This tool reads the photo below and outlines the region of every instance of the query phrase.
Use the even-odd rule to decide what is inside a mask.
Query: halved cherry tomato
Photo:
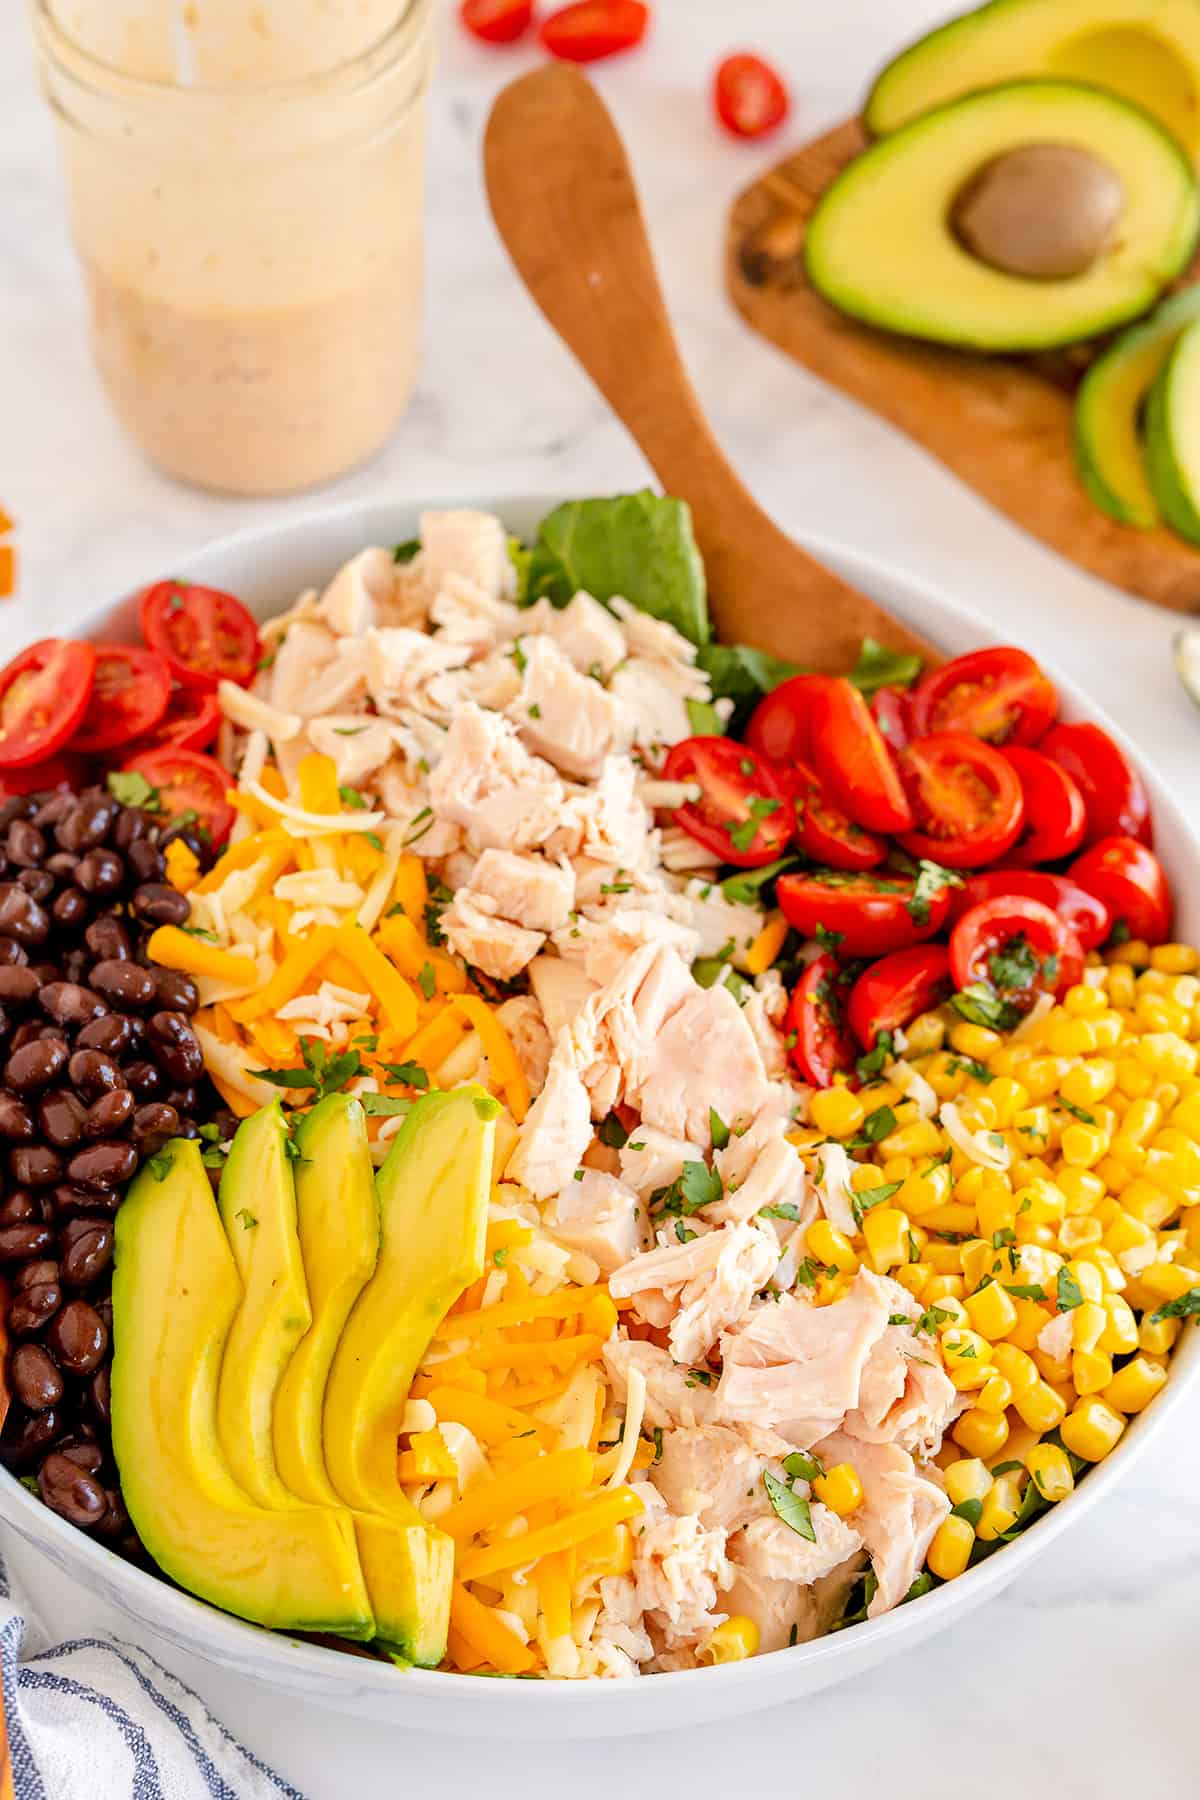
[[[222,678],[245,685],[254,675],[259,655],[258,629],[251,614],[236,597],[214,589],[165,580],[144,591],[140,607],[141,631],[147,645],[164,656],[175,679],[186,687],[214,690]]]
[[[814,675],[799,675],[787,679],[764,696],[755,707],[744,734],[744,741],[774,763],[784,765],[794,762],[811,763],[813,737],[812,720],[815,697],[832,684],[834,678]]]
[[[844,1022],[843,1004],[845,973],[832,954],[823,954],[810,963],[792,993],[787,1018],[788,1033],[792,1040],[790,1055],[803,1080],[817,1087],[829,1087],[836,1073],[846,1073],[853,1069],[855,1057],[854,1046]]]
[[[72,748],[89,755],[123,745],[151,730],[164,717],[171,692],[171,676],[165,658],[155,651],[124,645],[101,645],[97,647],[92,693],[85,713],[72,739]]]
[[[549,16],[542,26],[540,35],[543,46],[555,57],[579,63],[596,61],[636,46],[645,35],[649,21],[649,7],[640,0],[575,0]]]
[[[1087,814],[1086,841],[1090,843],[1111,836],[1129,836],[1153,847],[1153,831],[1148,794],[1140,775],[1110,736],[1094,723],[1060,724],[1050,731],[1040,745],[1040,749],[1071,776],[1082,794]]]
[[[916,737],[946,732],[964,732],[991,742],[1029,746],[1037,743],[1053,723],[1058,711],[1057,691],[1031,656],[1014,647],[994,647],[965,654],[924,675],[912,695],[913,732]]]
[[[215,740],[221,721],[221,709],[214,693],[180,687],[174,690],[167,712],[154,731],[151,742],[143,747],[150,748],[156,745],[169,745],[177,749],[204,750]]]
[[[702,790],[700,799],[675,809],[675,822],[726,863],[748,868],[762,865],[779,857],[792,836],[792,810],[770,764],[749,747],[722,736],[694,736],[675,745],[668,754],[663,771],[666,780],[696,782]]]
[[[57,755],[41,763],[16,768],[0,769],[0,800],[66,787],[76,792],[82,787],[86,774],[86,767],[81,758],[68,753]]]
[[[968,911],[986,901],[1001,897],[1023,897],[1037,901],[1053,910],[1075,933],[1086,952],[1106,940],[1110,933],[1112,920],[1106,903],[1067,877],[1041,871],[1001,868],[970,875],[961,887],[952,891],[948,920],[951,926]]]
[[[913,814],[896,768],[861,693],[842,677],[825,682],[814,696],[811,709],[813,764],[831,800],[856,822],[875,832],[903,832],[913,825]]]
[[[916,828],[901,835],[901,842],[913,857],[927,858],[956,869],[978,867],[1000,858],[1018,838],[1024,817],[1021,783],[1016,771],[1000,751],[966,732],[946,732],[914,740],[898,760],[910,801]]]
[[[930,944],[897,951],[877,961],[859,977],[850,995],[847,1011],[851,1029],[864,1050],[872,1050],[880,1033],[893,1034],[922,1013],[941,1002],[952,989],[948,952],[943,946]]]
[[[886,870],[852,873],[829,869],[781,874],[776,885],[777,901],[789,923],[806,937],[816,937],[819,928],[839,935],[838,952],[845,957],[876,957],[922,942],[936,935],[947,917],[950,901],[950,888],[940,888],[927,898],[917,898],[915,879]]]
[[[1084,954],[1077,936],[1050,908],[1032,899],[1005,896],[984,902],[965,913],[955,926],[950,938],[950,968],[956,988],[962,989],[983,982],[1022,1013],[1029,1010],[1040,993],[1062,994],[1083,977]]]
[[[1114,922],[1124,921],[1131,936],[1153,946],[1168,940],[1173,909],[1169,885],[1163,867],[1152,850],[1131,836],[1110,836],[1090,846],[1070,868],[1070,878],[1088,892],[1097,895],[1109,908]]]
[[[870,709],[880,732],[893,755],[907,747],[912,735],[910,697],[904,690],[889,686],[878,688],[870,701]]]
[[[1078,849],[1083,840],[1086,827],[1086,808],[1079,788],[1064,769],[1041,751],[1018,747],[1006,747],[1002,753],[1015,769],[1021,783],[1025,818],[1022,833],[1007,854],[1011,862],[1024,866],[1031,866],[1065,857]]]
[[[533,0],[462,0],[460,15],[465,28],[482,41],[495,44],[515,42],[525,32],[532,20]]]
[[[751,53],[739,53],[724,59],[716,73],[714,87],[714,103],[719,121],[734,135],[748,139],[756,139],[766,135],[776,128],[788,114],[790,104],[787,88],[775,70],[761,58]]]
[[[232,780],[216,760],[200,753],[168,747],[145,750],[126,761],[124,768],[141,774],[158,793],[163,814],[169,819],[186,812],[196,813],[198,827],[208,830],[214,848],[220,848],[228,838],[236,815],[225,797]]]
[[[0,768],[21,767],[40,762],[65,745],[73,735],[85,713],[91,692],[97,653],[93,644],[51,637],[31,644],[0,670]]]
[[[888,849],[886,841],[855,824],[830,802],[814,772],[802,761],[775,767],[775,774],[781,786],[791,799],[795,817],[795,832],[800,849],[818,863],[845,870],[863,870],[875,867],[884,862]]]

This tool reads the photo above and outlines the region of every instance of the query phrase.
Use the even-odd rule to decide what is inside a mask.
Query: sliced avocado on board
[[[1152,385],[1146,412],[1146,472],[1156,500],[1167,523],[1189,542],[1200,544],[1200,321],[1185,328]]]
[[[1122,523],[1150,529],[1160,521],[1160,512],[1145,469],[1143,443],[1143,411],[1151,386],[1182,331],[1200,316],[1200,288],[1189,288],[1164,301],[1148,319],[1128,329],[1089,368],[1078,391],[1074,415],[1074,446],[1079,474],[1090,496],[1107,513]]]
[[[1115,92],[1152,113],[1194,156],[1200,149],[1200,7],[1192,0],[1045,0],[993,0],[940,26],[900,52],[877,77],[863,110],[866,127],[874,136],[889,134],[921,114],[974,90],[1030,76],[1076,80]]]
[[[233,1322],[242,1300],[242,1287],[196,1142],[175,1140],[140,1170],[117,1215],[113,1299],[112,1436],[126,1506],[144,1547],[169,1577],[194,1594],[231,1613],[269,1627],[369,1639],[374,1631],[349,1515],[345,1510],[299,1506],[277,1511],[260,1506],[234,1481],[217,1436],[216,1407],[218,1377]]]
[[[1148,115],[1110,94],[1068,82],[1026,81],[981,91],[930,112],[868,148],[833,180],[815,208],[806,238],[807,273],[814,286],[831,304],[863,322],[916,337],[985,351],[1010,352],[1048,349],[1111,329],[1145,310],[1186,264],[1195,243],[1200,212],[1194,169],[1180,148]],[[1066,215],[1060,186],[1065,178],[1085,218]],[[1062,276],[1053,259],[1063,250],[1077,272]]]

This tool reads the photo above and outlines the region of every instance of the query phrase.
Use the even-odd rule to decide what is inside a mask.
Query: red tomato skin
[[[776,769],[776,776],[795,810],[795,834],[800,849],[817,863],[843,870],[866,870],[879,866],[886,858],[888,847],[885,840],[854,824],[831,805],[814,771],[801,761]]]
[[[1067,771],[1041,751],[1018,747],[1006,747],[1001,752],[1015,769],[1021,782],[1026,820],[1021,835],[1007,853],[1010,862],[1027,867],[1060,859],[1075,852],[1083,842],[1086,829],[1087,815],[1082,793]]]
[[[912,730],[914,738],[960,730],[992,742],[1028,746],[1038,743],[1057,717],[1058,701],[1056,689],[1031,656],[1015,647],[995,646],[965,654],[924,675],[912,694]],[[995,689],[1003,688],[1013,696],[1010,705],[996,704]],[[980,690],[974,700],[966,693],[956,706],[951,696],[961,688]]]
[[[76,793],[83,785],[87,771],[82,759],[69,752],[55,755],[42,763],[0,770],[0,801],[64,787]]]
[[[179,689],[173,696],[166,714],[142,748],[147,749],[158,746],[199,751],[207,750],[216,738],[222,718],[220,707],[215,695],[197,690]]]
[[[200,823],[209,829],[214,849],[220,849],[229,837],[236,815],[235,810],[224,797],[233,780],[215,759],[201,753],[167,746],[159,746],[141,752],[125,761],[123,769],[140,773],[155,788],[163,789],[179,783],[186,790],[176,811],[194,808],[200,816]]]
[[[970,832],[947,838],[929,830],[913,829],[901,835],[900,844],[915,858],[932,860],[952,869],[978,868],[1003,856],[1020,835],[1024,814],[1021,784],[1015,769],[996,748],[965,732],[946,732],[915,740],[899,759],[907,788],[913,796],[913,815],[930,823],[934,815],[921,803],[928,778],[936,775],[939,764],[965,764],[991,788],[993,799],[992,816]]]
[[[877,689],[870,702],[870,709],[881,735],[894,756],[908,746],[912,735],[910,697],[904,690],[890,686]]]
[[[777,902],[790,924],[809,939],[815,936],[818,926],[843,934],[837,951],[845,958],[877,957],[924,942],[938,934],[949,911],[950,889],[943,888],[930,899],[928,919],[922,924],[913,919],[907,908],[914,888],[911,880],[866,872],[857,884],[833,887],[822,884],[810,874],[781,874],[776,885]],[[875,885],[882,880],[889,882],[886,889]]]
[[[1058,976],[1054,992],[1059,997],[1083,978],[1084,953],[1076,934],[1048,907],[1036,900],[1005,896],[984,902],[964,913],[955,925],[950,938],[950,968],[955,987],[961,989],[976,982],[989,980],[988,958],[1016,936],[1025,935],[1039,961],[1057,955]]]
[[[1085,951],[1093,949],[1106,940],[1111,931],[1112,919],[1107,903],[1086,891],[1072,879],[1048,872],[1006,867],[969,875],[961,888],[954,889],[951,894],[948,923],[952,926],[968,911],[986,901],[1005,896],[1035,900],[1049,907],[1074,931]]]
[[[1134,837],[1125,836],[1111,836],[1091,845],[1070,868],[1070,878],[1088,892],[1097,895],[1110,909],[1114,923],[1124,919],[1132,937],[1154,946],[1169,939],[1173,908],[1169,884],[1161,864],[1152,850]]]
[[[491,44],[508,44],[520,38],[529,27],[533,14],[533,0],[461,0],[460,17],[465,28],[478,40]]]
[[[86,711],[92,688],[96,655],[94,646],[83,641],[49,638],[29,645],[0,670],[0,722],[11,690],[19,680],[35,680],[39,670],[45,671],[48,691],[41,705],[53,707],[53,714],[22,732],[19,723],[10,730],[0,726],[0,768],[20,768],[43,762],[70,741]]]
[[[89,756],[127,744],[153,729],[166,713],[171,690],[171,674],[165,659],[159,653],[136,646],[98,646],[92,691],[87,709],[72,739],[72,749]],[[126,671],[125,688],[112,688],[112,672]]]
[[[835,999],[831,1010],[828,1000],[821,998],[819,990],[826,984],[826,994],[841,980],[842,972],[835,957],[826,952],[810,963],[791,994],[787,1018],[789,1036],[794,1037],[789,1054],[802,1079],[816,1087],[830,1087],[835,1073],[849,1073],[854,1067],[854,1046],[842,1020],[840,1003]]]
[[[811,764],[813,739],[812,720],[813,708],[817,695],[833,684],[833,677],[800,675],[785,680],[763,697],[752,712],[744,736],[744,741],[771,762],[782,765],[794,762]]]
[[[813,763],[831,800],[856,823],[874,832],[891,833],[910,830],[914,818],[899,775],[862,695],[849,681],[837,677],[816,693],[812,707]]]
[[[876,962],[861,975],[852,989],[847,1009],[848,1021],[856,1039],[866,1052],[873,1049],[881,1031],[892,1033],[942,1001],[951,990],[948,952],[943,945],[928,944],[897,951]]]
[[[779,857],[791,838],[794,813],[770,763],[746,745],[725,737],[695,736],[673,746],[664,764],[664,777],[669,780],[696,780],[705,791],[701,800],[675,809],[674,821],[725,863],[744,868],[758,867]],[[746,803],[752,796],[777,803],[775,811],[762,817],[749,848],[737,847],[727,826],[745,821],[749,815]],[[754,765],[748,774],[742,764]],[[705,808],[718,817],[706,816]]]
[[[1143,779],[1111,737],[1094,723],[1057,724],[1043,740],[1040,749],[1070,775],[1082,794],[1087,814],[1085,841],[1088,845],[1109,836],[1132,836],[1152,849],[1154,838],[1149,798]]]
[[[788,114],[790,103],[787,89],[777,72],[761,58],[751,53],[739,53],[726,58],[717,69],[714,82],[714,105],[719,122],[735,136],[745,139],[758,139],[775,130]]]
[[[256,670],[260,649],[257,628],[252,615],[236,597],[219,590],[173,581],[163,581],[142,591],[139,604],[141,633],[147,646],[163,655],[176,682],[187,688],[215,691],[221,679],[229,679],[243,686],[250,682]],[[213,615],[219,615],[233,647],[219,668],[207,668],[186,659],[175,641],[180,632],[179,619],[186,625],[193,617],[199,617],[206,628]]]
[[[640,0],[574,0],[546,18],[539,36],[545,49],[554,57],[579,63],[589,63],[635,47],[644,38],[649,22],[649,7]]]

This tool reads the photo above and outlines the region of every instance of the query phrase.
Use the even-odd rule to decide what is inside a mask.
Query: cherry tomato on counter
[[[83,786],[86,775],[86,767],[81,758],[68,753],[54,756],[44,762],[15,768],[0,769],[0,800],[66,787],[76,792]]]
[[[787,117],[790,102],[787,89],[777,72],[760,57],[751,53],[739,53],[726,58],[717,69],[714,85],[714,103],[718,118],[723,126],[736,136],[748,139],[761,138],[775,129]]]
[[[1082,794],[1087,814],[1086,841],[1090,843],[1111,836],[1129,836],[1153,847],[1153,831],[1148,794],[1141,777],[1112,738],[1098,726],[1087,722],[1055,726],[1046,736],[1039,748],[1070,775]]]
[[[700,786],[701,798],[675,809],[674,821],[723,862],[746,868],[761,866],[779,857],[792,837],[792,807],[770,764],[748,745],[718,736],[694,736],[675,745],[668,754],[663,771],[666,780],[693,782]]]
[[[523,35],[531,23],[533,12],[533,0],[462,0],[460,16],[466,29],[482,41],[494,44],[504,44],[513,42]]]
[[[800,674],[783,681],[760,700],[751,714],[743,740],[768,760],[784,765],[794,762],[811,763],[813,739],[813,708],[817,695],[833,684],[833,677]]]
[[[776,884],[777,902],[790,924],[805,937],[816,937],[820,928],[839,937],[838,952],[845,957],[877,957],[922,942],[936,935],[946,920],[950,903],[950,888],[943,887],[918,895],[915,878],[886,870],[852,873],[829,869],[781,874]]]
[[[950,968],[956,988],[961,989],[984,982],[1022,1013],[1028,1011],[1040,993],[1061,994],[1081,979],[1084,965],[1083,950],[1076,935],[1050,908],[1035,900],[1005,895],[982,903],[961,916],[950,938]]]
[[[855,1060],[854,1044],[845,1025],[843,1005],[846,976],[833,954],[823,954],[809,964],[792,992],[786,1023],[791,1043],[790,1056],[802,1079],[817,1087],[829,1087],[836,1073],[848,1073],[853,1069]]]
[[[164,656],[175,679],[185,687],[215,690],[221,678],[245,685],[255,673],[260,649],[257,628],[251,613],[235,597],[219,590],[166,580],[146,589],[140,603],[141,631],[147,646]]]
[[[1008,868],[1000,868],[970,875],[961,887],[952,890],[948,918],[951,926],[968,911],[986,901],[1001,897],[1029,898],[1049,907],[1074,931],[1085,951],[1095,948],[1107,939],[1111,931],[1112,917],[1107,904],[1069,878],[1042,871]]]
[[[894,755],[908,746],[912,735],[910,697],[904,690],[886,685],[877,689],[870,702],[870,710],[881,734]]]
[[[1086,809],[1080,789],[1065,770],[1041,751],[1014,746],[1005,748],[1002,753],[1016,771],[1021,784],[1024,806],[1024,825],[1020,836],[1006,854],[1013,863],[1030,866],[1059,859],[1075,852],[1083,842],[1086,826]]]
[[[1017,839],[1023,822],[1024,808],[1020,778],[1001,752],[966,732],[946,732],[914,740],[898,761],[911,802],[915,828],[900,835],[902,845],[912,856],[930,859],[952,868],[976,868],[1000,858]]]
[[[43,761],[70,741],[84,715],[91,693],[97,652],[90,643],[48,637],[25,648],[0,671],[0,768],[23,767]]]
[[[640,0],[575,0],[549,16],[541,27],[540,38],[545,49],[554,57],[579,63],[592,62],[635,47],[645,35],[649,21],[649,7]]]
[[[164,657],[152,650],[122,645],[101,645],[97,647],[92,691],[86,710],[72,740],[72,749],[91,755],[129,743],[154,728],[166,712],[171,690],[171,674]]]
[[[848,1001],[847,1016],[855,1037],[866,1051],[873,1049],[880,1033],[892,1034],[947,997],[953,986],[950,976],[949,954],[942,945],[920,945],[887,955],[867,969],[856,981]]]
[[[811,710],[813,763],[830,799],[858,824],[880,833],[902,832],[911,828],[914,816],[895,765],[862,694],[844,677],[826,681],[814,694]]]
[[[195,812],[197,825],[208,831],[214,848],[220,848],[228,838],[236,815],[225,797],[232,780],[218,762],[203,754],[164,746],[143,751],[124,763],[125,770],[140,773],[159,794],[161,808],[165,817],[174,818],[183,813]]]
[[[1131,836],[1109,836],[1090,846],[1070,868],[1070,879],[1099,898],[1109,907],[1114,922],[1124,921],[1131,936],[1153,946],[1168,940],[1172,915],[1172,900],[1165,872],[1153,851]]]
[[[788,765],[776,767],[775,774],[781,786],[789,796],[794,811],[796,839],[801,850],[816,862],[838,869],[863,870],[875,867],[884,861],[889,849],[885,840],[854,823],[831,803],[815,773],[803,762],[795,761]]]
[[[1031,656],[1015,647],[994,647],[965,654],[926,674],[912,694],[912,725],[914,737],[949,732],[963,732],[991,742],[1029,746],[1037,743],[1053,723],[1058,711],[1057,691]]]

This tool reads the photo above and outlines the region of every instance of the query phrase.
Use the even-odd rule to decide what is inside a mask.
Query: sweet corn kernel
[[[1053,1249],[1057,1241],[1056,1228],[1052,1225],[1031,1220],[1028,1216],[1018,1214],[1015,1226],[1015,1231],[1018,1243],[1035,1245],[1047,1249]]]
[[[1017,1322],[1006,1341],[1028,1353],[1036,1347],[1039,1334],[1048,1321],[1048,1315],[1042,1306],[1031,1300],[1013,1295],[1017,1313]]]
[[[1144,1352],[1151,1355],[1167,1355],[1177,1340],[1181,1329],[1181,1321],[1173,1318],[1155,1320],[1148,1315],[1138,1323],[1137,1346]]]
[[[1025,1459],[1027,1469],[1042,1497],[1053,1504],[1067,1497],[1074,1489],[1074,1477],[1068,1455],[1057,1445],[1043,1443],[1034,1446]]]
[[[1097,1301],[1085,1301],[1070,1313],[1072,1346],[1075,1351],[1091,1351],[1095,1349],[1108,1323],[1108,1315],[1103,1305]]]
[[[965,1284],[961,1275],[946,1274],[939,1271],[927,1283],[924,1297],[927,1304],[935,1304],[941,1309],[948,1307],[955,1301],[962,1302],[965,1292]],[[931,1261],[935,1250],[945,1246],[930,1245],[928,1255]]]
[[[940,1334],[948,1330],[969,1329],[969,1319],[963,1298],[952,1294],[941,1296],[933,1296],[929,1304],[936,1306],[938,1315],[934,1322],[935,1331]]]
[[[1029,1150],[1038,1151],[1049,1148],[1057,1134],[1055,1121],[1048,1107],[1043,1104],[1035,1104],[1019,1110],[1013,1117],[1012,1127],[1023,1147]]]
[[[744,1615],[733,1615],[715,1628],[696,1650],[697,1661],[710,1666],[725,1664],[747,1659],[756,1654],[760,1640],[759,1628],[752,1619]]]
[[[1095,1394],[1079,1401],[1070,1414],[1061,1420],[1060,1433],[1063,1443],[1070,1452],[1092,1463],[1102,1460],[1113,1449],[1125,1430],[1125,1420],[1120,1413]]]
[[[1064,1195],[1067,1216],[1089,1214],[1105,1195],[1105,1184],[1102,1177],[1093,1171],[1077,1167],[1063,1167],[1056,1176],[1057,1184]]]
[[[1104,1284],[1099,1270],[1094,1264],[1078,1260],[1070,1260],[1064,1266],[1066,1271],[1074,1280],[1082,1292],[1085,1301],[1098,1303],[1102,1301],[1104,1292]]]
[[[1156,1262],[1140,1273],[1140,1284],[1156,1302],[1173,1301],[1200,1283],[1200,1272],[1180,1263]]]
[[[973,1295],[993,1272],[993,1266],[997,1253],[989,1240],[976,1239],[963,1244],[960,1248],[961,1265],[968,1296]]]
[[[1200,1052],[1176,1032],[1168,1030],[1149,1033],[1135,1040],[1132,1047],[1135,1057],[1163,1080],[1176,1081],[1194,1076],[1200,1059]]]
[[[819,1090],[810,1097],[809,1114],[812,1124],[827,1135],[841,1137],[852,1135],[860,1128],[866,1115],[866,1108],[861,1098],[846,1087],[832,1087]]]
[[[1123,964],[1135,969],[1144,969],[1149,965],[1150,947],[1144,940],[1131,939],[1107,952],[1109,964]]]
[[[983,1501],[981,1515],[976,1529],[978,1537],[985,1542],[992,1541],[1011,1528],[1019,1515],[1021,1507],[1020,1477],[1014,1472],[997,1477]]]
[[[1039,1379],[1034,1386],[1015,1400],[1015,1409],[1023,1423],[1039,1433],[1049,1432],[1061,1423],[1067,1412],[1067,1404],[1044,1379]]]
[[[1007,1415],[1003,1413],[987,1413],[973,1406],[959,1418],[951,1434],[954,1442],[971,1456],[987,1460],[996,1457],[1007,1443],[1010,1429]]]
[[[1108,1011],[1091,1021],[1096,1041],[1096,1049],[1101,1052],[1115,1050],[1124,1038],[1124,1025],[1121,1015],[1114,1011]]]
[[[965,1020],[959,1020],[954,1023],[949,1033],[949,1041],[953,1049],[961,1055],[986,1064],[993,1052],[1001,1046],[1003,1039],[999,1033]]]
[[[1061,1155],[1068,1165],[1091,1169],[1109,1150],[1109,1137],[1096,1126],[1073,1122],[1062,1130],[1060,1144]]]
[[[1136,996],[1135,976],[1132,969],[1119,964],[1113,964],[1108,968],[1106,990],[1110,1005],[1122,1011],[1130,1011],[1134,1007]]]
[[[931,1240],[925,1253],[926,1259],[932,1264],[938,1276],[955,1277],[961,1285],[961,1259],[958,1245]],[[961,1295],[964,1288],[960,1285],[953,1290]]]
[[[957,1506],[974,1499],[982,1501],[992,1484],[992,1476],[985,1463],[977,1457],[956,1458],[944,1467],[943,1476],[947,1495],[953,1505]]]
[[[1144,1098],[1149,1095],[1154,1085],[1154,1076],[1151,1070],[1131,1055],[1127,1055],[1117,1060],[1117,1083],[1123,1093],[1130,1099]]]
[[[976,1408],[986,1413],[1004,1413],[1012,1401],[1012,1391],[1010,1383],[1001,1375],[992,1374],[975,1395]]]
[[[1072,1218],[1065,1219],[1059,1231],[1059,1246],[1063,1252],[1069,1255],[1092,1244],[1100,1243],[1103,1233],[1103,1229],[1099,1221],[1093,1218]]]
[[[946,1025],[939,1012],[934,1011],[921,1014],[904,1029],[908,1057],[915,1057],[939,1050],[945,1041]]]
[[[818,1219],[808,1227],[804,1241],[807,1254],[814,1260],[848,1275],[854,1273],[859,1268],[859,1260],[849,1239],[827,1219]]]
[[[1040,1348],[1030,1353],[1041,1375],[1047,1383],[1053,1387],[1057,1387],[1069,1381],[1071,1373],[1070,1352],[1059,1358]]]
[[[841,1517],[846,1517],[854,1512],[862,1505],[864,1497],[863,1485],[853,1465],[840,1462],[815,1479],[812,1485],[817,1499]]]
[[[1127,1212],[1153,1230],[1161,1229],[1179,1209],[1179,1203],[1159,1185],[1139,1176],[1128,1185],[1121,1195],[1122,1206]]]
[[[895,1207],[883,1205],[867,1211],[863,1220],[863,1233],[877,1272],[881,1273],[897,1265],[907,1263],[909,1218]]]
[[[914,1218],[921,1218],[948,1202],[952,1187],[952,1178],[948,1167],[942,1163],[933,1168],[915,1170],[904,1178],[903,1184],[896,1197],[897,1206]]]
[[[906,1264],[894,1270],[892,1278],[915,1298],[923,1302],[926,1285],[932,1273],[932,1266],[924,1261]]]
[[[1200,1140],[1200,1093],[1190,1093],[1180,1100],[1171,1113],[1168,1123],[1174,1128],[1184,1131],[1194,1139]]]
[[[1108,1386],[1113,1377],[1113,1366],[1111,1357],[1100,1350],[1077,1351],[1071,1358],[1071,1380],[1077,1393],[1082,1396],[1100,1392]]]
[[[1145,1408],[1166,1383],[1168,1376],[1167,1368],[1143,1355],[1135,1356],[1117,1372],[1102,1393],[1103,1400],[1118,1412],[1125,1414],[1137,1413]]]
[[[930,1543],[926,1558],[928,1569],[942,1581],[951,1581],[967,1570],[975,1541],[975,1531],[966,1519],[952,1514],[942,1521]]]
[[[1092,1018],[1104,1012],[1107,1006],[1106,996],[1102,988],[1089,986],[1085,982],[1069,987],[1061,1003],[1064,1010],[1075,1017]]]
[[[1127,1302],[1118,1294],[1106,1293],[1103,1303],[1106,1317],[1106,1323],[1096,1346],[1111,1356],[1128,1354],[1138,1347],[1139,1337],[1137,1319]]]
[[[1057,1091],[1060,1075],[1056,1061],[1052,1057],[1039,1056],[1030,1059],[1023,1068],[1021,1079],[1029,1095],[1031,1105],[1035,1106],[1048,1098]]]
[[[1009,1342],[1003,1342],[996,1345],[993,1352],[993,1363],[1002,1378],[1009,1382],[1014,1402],[1030,1391],[1038,1383],[1039,1375],[1037,1367],[1028,1353]]]
[[[943,1135],[933,1121],[918,1118],[900,1126],[881,1141],[879,1148],[885,1156],[908,1156],[913,1158],[940,1154],[943,1148]]]
[[[1056,1183],[1044,1180],[1037,1180],[1017,1189],[1013,1197],[1016,1205],[1018,1216],[1024,1216],[1029,1223],[1040,1224],[1053,1224],[1064,1219],[1066,1208],[1066,1196]]]
[[[1059,1089],[1060,1096],[1072,1104],[1087,1109],[1105,1100],[1116,1084],[1116,1067],[1111,1061],[1097,1057],[1078,1064],[1064,1076]]]
[[[1045,1047],[1055,1056],[1077,1056],[1086,1055],[1097,1049],[1094,1027],[1089,1019],[1072,1016],[1057,1010],[1047,1017],[1044,1035]]]
[[[968,1295],[964,1303],[972,1329],[993,1342],[1007,1336],[1017,1324],[1017,1310],[1012,1298],[998,1281],[992,1280],[986,1287]]]
[[[991,1345],[975,1331],[954,1327],[941,1332],[941,1344],[943,1359],[951,1381],[960,1392],[969,1392],[982,1387],[991,1375]]]

